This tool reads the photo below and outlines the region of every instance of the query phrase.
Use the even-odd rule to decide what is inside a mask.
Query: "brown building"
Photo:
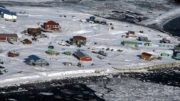
[[[41,29],[39,28],[28,28],[27,31],[28,34],[32,36],[37,36],[41,34]]]
[[[72,40],[73,44],[75,44],[79,46],[84,45],[86,45],[87,38],[82,36],[73,36]]]
[[[155,56],[152,54],[145,52],[144,51],[141,55],[141,58],[145,60],[150,61],[155,59]]]
[[[9,51],[7,55],[9,56],[7,57],[15,57],[19,56],[19,53],[15,51]]]
[[[0,34],[0,41],[4,41],[2,42],[9,41],[17,41],[18,38],[17,34]]]
[[[47,23],[46,21],[43,25],[43,28],[47,31],[60,31],[61,27],[60,27],[59,23],[58,23],[54,21],[49,21]]]
[[[25,40],[21,41],[23,44],[32,44],[32,41],[28,39],[23,39]]]

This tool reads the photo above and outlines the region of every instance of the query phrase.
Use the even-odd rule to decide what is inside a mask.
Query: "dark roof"
[[[74,52],[73,56],[74,54],[76,57],[80,57],[89,56],[85,54],[79,50],[76,50],[78,51]]]
[[[154,56],[152,54],[145,52],[143,52],[142,55],[145,55],[151,57],[149,56]]]
[[[1,36],[12,37],[18,37],[17,34],[0,34],[0,38]]]
[[[86,37],[80,36],[73,36],[73,39],[76,40],[86,40]]]
[[[32,60],[36,61],[42,59],[35,55],[31,55],[29,56],[28,56],[27,60]]]
[[[6,13],[4,14],[16,15],[16,13],[14,12],[12,12],[8,10],[5,8],[0,7],[0,10],[1,14]]]

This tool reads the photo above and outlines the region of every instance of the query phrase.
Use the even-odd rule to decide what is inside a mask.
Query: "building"
[[[176,46],[175,47],[173,51],[173,58],[177,60],[180,60],[180,44]]]
[[[59,52],[54,50],[54,46],[50,45],[49,44],[48,49],[49,50],[45,51],[46,54],[51,55],[59,55],[60,53]]]
[[[21,41],[23,44],[32,44],[32,41],[28,39],[23,39],[25,40]]]
[[[35,36],[41,35],[41,29],[39,28],[28,28],[27,31],[28,35]]]
[[[126,38],[132,37],[136,37],[135,32],[133,31],[128,31],[126,34]]]
[[[25,58],[24,62],[29,65],[34,66],[49,66],[49,64],[46,60],[39,57],[35,55],[32,55],[28,56],[28,58]]]
[[[155,56],[153,54],[145,52],[141,53],[141,59],[143,59],[149,61],[156,59],[155,58]]]
[[[14,12],[12,12],[8,10],[5,8],[0,7],[0,11],[1,17],[5,19],[6,20],[16,22],[17,18],[17,14]]]
[[[16,41],[18,40],[18,38],[17,34],[0,34],[0,41],[2,42],[11,41],[9,42]]]
[[[72,54],[74,55],[74,56],[81,61],[92,61],[92,58],[86,54],[82,52],[79,50],[78,50]]]
[[[139,41],[148,42],[152,42],[147,38],[149,37],[138,37],[137,40]]]
[[[49,31],[60,31],[61,27],[60,27],[59,23],[56,22],[51,20],[52,21],[45,22],[43,25],[44,30]]]
[[[7,57],[16,57],[20,55],[19,52],[15,51],[9,51],[7,55],[9,56]]]
[[[71,40],[73,44],[76,44],[77,46],[86,45],[87,39],[86,37],[80,36],[74,36]]]
[[[137,42],[133,41],[123,41],[120,43],[124,46],[135,48],[139,47],[138,46]]]

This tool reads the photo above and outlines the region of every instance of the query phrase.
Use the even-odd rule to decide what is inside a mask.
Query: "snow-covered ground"
[[[5,86],[23,83],[42,81],[56,79],[71,77],[81,76],[104,75],[115,71],[113,68],[127,69],[132,68],[139,68],[150,65],[169,63],[178,61],[168,58],[164,58],[161,60],[157,60],[149,62],[139,59],[138,55],[145,51],[147,52],[151,52],[155,54],[159,54],[159,51],[169,51],[169,48],[159,48],[158,44],[162,37],[165,37],[171,40],[174,45],[178,44],[177,39],[165,34],[152,29],[123,22],[119,22],[100,18],[97,18],[101,20],[105,20],[109,23],[113,23],[114,30],[111,30],[111,25],[106,25],[94,24],[85,22],[85,19],[90,17],[92,15],[61,7],[54,7],[50,8],[46,7],[22,7],[8,7],[8,9],[18,12],[18,18],[17,22],[12,22],[4,21],[4,19],[0,19],[0,28],[2,33],[17,33],[19,37],[19,40],[30,37],[21,33],[23,31],[30,27],[34,27],[39,26],[45,22],[49,20],[53,20],[59,23],[62,28],[62,32],[49,33],[45,33],[49,38],[42,38],[35,42],[34,40],[32,45],[24,45],[19,41],[14,44],[10,44],[5,42],[1,42],[0,45],[3,51],[0,56],[5,59],[5,63],[3,66],[9,71],[5,74],[0,76],[0,86]],[[75,46],[62,46],[58,44],[64,40],[68,40],[75,35],[81,35],[87,37],[87,45],[79,49],[83,50],[86,53],[92,57],[93,61],[89,63],[82,63],[85,67],[77,67],[79,60],[72,56],[68,56],[61,54],[58,56],[50,56],[45,53],[50,43],[55,46],[56,50],[61,53],[65,51],[69,51],[74,52],[79,48]],[[126,40],[136,40],[136,38],[131,38],[129,39],[120,37],[125,34],[129,31],[135,31],[137,36],[146,36],[152,41],[153,45],[150,47],[143,47],[136,49],[121,46],[121,41]],[[27,65],[23,62],[25,58],[32,54],[37,55],[47,60],[50,64],[50,66],[44,67],[35,67]],[[108,54],[108,56],[101,60],[97,58],[97,54],[90,52],[93,50],[102,50],[103,48],[105,49],[109,48],[115,51],[106,51]],[[15,50],[21,53],[19,57],[11,58],[7,57],[7,52],[11,50]],[[73,66],[68,67],[63,65],[63,62],[72,62]],[[104,71],[99,74],[97,72],[96,74],[97,70]],[[123,52],[119,52],[116,50],[123,50]],[[144,31],[144,33],[140,33],[139,31]],[[66,15],[66,17],[60,16],[62,15]],[[95,41],[98,44],[94,45]],[[26,13],[19,13],[24,12]]]

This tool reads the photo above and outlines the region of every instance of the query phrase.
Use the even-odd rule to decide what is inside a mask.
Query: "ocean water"
[[[141,73],[130,73],[113,75],[98,77],[80,78],[65,80],[54,81],[43,83],[23,85],[17,87],[1,88],[0,91],[0,101],[180,101],[180,70],[177,66],[177,68],[165,69],[150,71],[151,72],[145,74]]]

